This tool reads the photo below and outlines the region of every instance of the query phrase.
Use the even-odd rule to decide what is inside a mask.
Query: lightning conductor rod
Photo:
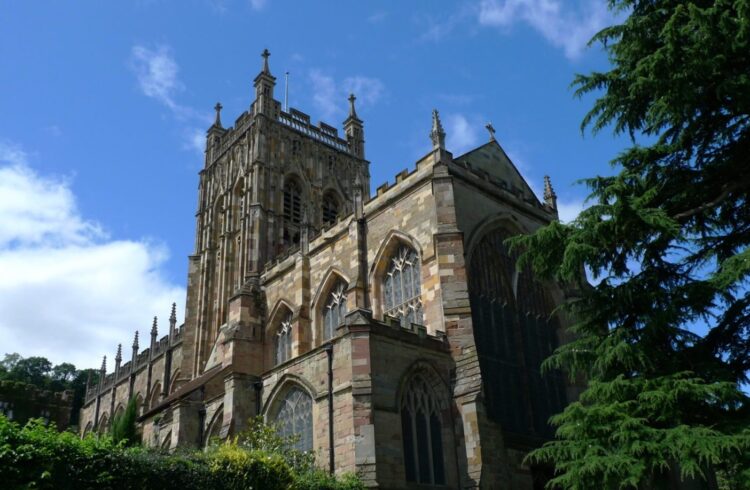
[[[284,111],[288,112],[289,108],[288,107],[288,101],[289,81],[289,76],[290,72],[286,70],[285,75],[285,90]]]

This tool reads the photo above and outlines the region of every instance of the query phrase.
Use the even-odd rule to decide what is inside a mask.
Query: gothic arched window
[[[276,333],[275,346],[275,358],[276,364],[280,364],[290,359],[292,352],[292,315],[291,312],[284,317],[280,323]]]
[[[277,412],[274,418],[279,435],[284,437],[297,436],[297,439],[294,444],[294,448],[301,451],[311,451],[313,447],[312,406],[312,400],[311,396],[301,389],[295,386],[289,390],[281,401]]]
[[[400,318],[403,325],[408,326],[412,323],[422,324],[423,320],[423,314],[421,298],[421,281],[420,262],[417,251],[402,244],[391,258],[383,282],[383,296],[384,314]]]
[[[404,390],[400,406],[405,470],[406,481],[424,484],[445,484],[445,477],[442,432],[442,425],[440,411],[433,391],[422,375],[417,374],[412,377]]]
[[[347,313],[346,294],[346,285],[343,281],[339,281],[332,289],[323,308],[323,341],[331,339],[334,335],[336,328],[342,324]]]
[[[325,194],[323,198],[322,209],[322,217],[324,226],[329,226],[333,224],[337,221],[339,212],[339,206],[338,202],[336,198],[331,192]]]
[[[294,179],[288,179],[284,185],[283,194],[283,213],[285,226],[284,229],[284,242],[288,245],[299,243],[299,226],[302,220],[302,192],[299,184]]]
[[[472,255],[468,272],[469,297],[481,371],[492,374],[483,377],[484,391],[489,416],[501,423],[505,430],[519,434],[552,437],[552,429],[547,422],[550,416],[561,411],[566,402],[563,377],[559,372],[541,373],[541,364],[557,347],[558,320],[552,315],[553,306],[543,286],[535,280],[529,268],[519,271],[516,267],[517,256],[508,250],[503,241],[510,236],[500,229],[483,236]]]

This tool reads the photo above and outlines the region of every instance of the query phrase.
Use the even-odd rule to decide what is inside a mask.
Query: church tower
[[[344,123],[345,139],[340,137],[336,128],[323,122],[313,125],[308,115],[293,108],[286,112],[274,97],[275,79],[269,67],[270,53],[267,49],[262,52],[262,68],[254,80],[254,98],[249,109],[238,117],[233,127],[223,128],[221,120],[221,104],[216,103],[216,121],[207,131],[205,164],[199,175],[199,199],[196,220],[195,252],[190,258],[186,320],[186,350],[183,361],[183,376],[197,377],[205,370],[221,329],[227,323],[231,298],[241,290],[254,287],[267,262],[298,249],[305,226],[309,237],[336,223],[339,217],[352,212],[354,203],[353,187],[357,178],[363,189],[370,189],[369,163],[364,158],[364,127],[356,113],[353,93],[349,98],[349,115]]]

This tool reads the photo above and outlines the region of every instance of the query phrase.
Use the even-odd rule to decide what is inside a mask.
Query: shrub
[[[172,453],[138,447],[126,447],[125,442],[117,442],[109,435],[98,437],[90,435],[82,439],[72,432],[59,433],[36,419],[22,427],[0,416],[0,487],[11,489],[46,489],[77,490],[100,489],[134,490],[147,488],[192,490],[247,489],[280,490],[358,490],[364,488],[359,480],[351,474],[338,479],[306,463],[301,465],[299,451],[274,446],[271,432],[256,434],[254,443],[241,443],[236,439],[214,445],[205,452],[194,450],[179,450]]]

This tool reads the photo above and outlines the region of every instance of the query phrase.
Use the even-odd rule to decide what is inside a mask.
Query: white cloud
[[[455,155],[459,155],[477,146],[479,141],[479,136],[480,132],[483,128],[478,117],[468,117],[462,114],[447,114],[444,119],[444,126],[446,134],[446,148]]]
[[[252,9],[258,11],[262,10],[266,6],[267,2],[267,0],[249,0],[250,5]]]
[[[376,24],[380,23],[385,20],[388,14],[388,12],[384,11],[379,11],[374,13],[367,17],[367,21],[372,24]]]
[[[524,22],[540,33],[556,47],[562,48],[567,58],[574,60],[580,56],[590,38],[597,32],[612,21],[612,17],[608,11],[606,2],[591,0],[585,0],[576,7],[573,2],[562,2],[562,0],[480,0],[478,18],[480,24],[508,29],[519,22]]]
[[[184,134],[183,149],[193,151],[202,157],[204,156],[206,140],[206,131],[198,128],[185,129]]]
[[[132,48],[132,65],[137,77],[139,87],[144,95],[155,99],[174,111],[178,112],[182,109],[174,100],[175,95],[184,89],[183,85],[178,79],[179,68],[172,55],[169,47],[162,45],[153,50],[141,45],[137,45]]]
[[[331,76],[318,69],[312,69],[309,73],[309,78],[312,88],[314,106],[320,111],[323,120],[330,121],[347,113],[348,103],[347,98],[350,93],[354,93],[357,98],[356,105],[357,110],[373,106],[381,99],[385,92],[385,86],[379,79],[362,76],[356,76],[348,77],[338,82]]]
[[[0,338],[1,353],[18,351],[23,356],[42,355],[54,362],[72,362],[79,367],[98,367],[102,355],[113,356],[117,343],[123,343],[127,353],[135,329],[148,332],[152,316],[158,315],[162,318],[161,333],[165,333],[170,305],[174,300],[181,308],[186,291],[165,278],[162,268],[169,255],[165,247],[145,240],[113,240],[108,238],[99,225],[81,216],[68,180],[42,176],[29,167],[25,154],[19,147],[6,144],[0,144],[0,270]]]
[[[587,207],[583,199],[572,199],[568,200],[558,199],[557,205],[559,218],[562,223],[570,223],[577,217],[579,213]]]

